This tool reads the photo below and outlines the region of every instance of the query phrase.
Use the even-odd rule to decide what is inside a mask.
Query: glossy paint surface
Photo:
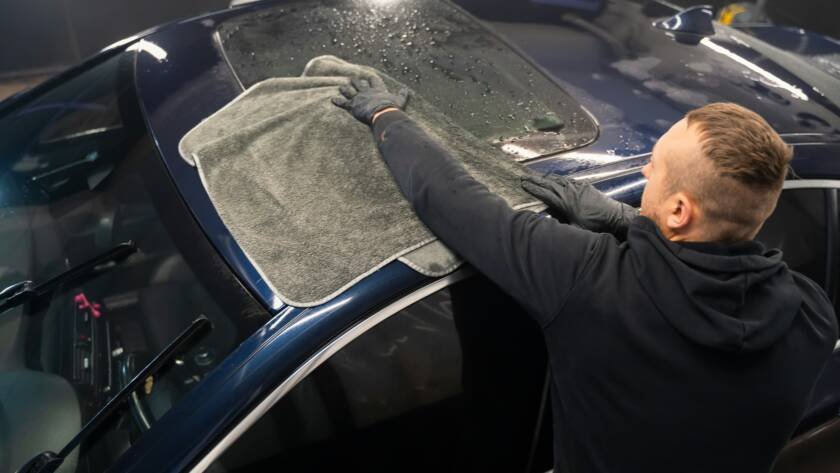
[[[667,15],[668,9],[647,13],[637,4],[628,1],[589,20],[547,17],[542,21],[490,21],[490,25],[511,44],[523,51],[587,109],[600,126],[599,140],[582,149],[540,159],[528,164],[535,171],[578,175],[593,180],[600,189],[631,204],[638,204],[645,182],[640,173],[657,138],[690,109],[711,101],[734,101],[757,110],[797,145],[796,171],[803,177],[840,177],[839,108],[795,74],[766,59],[749,46],[750,35],[716,25],[717,34],[695,45],[680,44],[652,25],[652,20]],[[214,36],[221,21],[281,2],[265,2],[174,24],[143,37],[137,51],[137,91],[161,155],[178,186],[179,191],[215,248],[229,263],[246,286],[275,314],[274,318],[238,348],[230,357],[121,458],[114,471],[182,471],[309,355],[374,308],[428,280],[398,262],[382,268],[333,301],[320,307],[303,310],[279,304],[224,226],[208,198],[195,171],[180,158],[176,145],[187,131],[238,95],[242,90]]]
[[[577,172],[650,152],[655,141],[689,110],[711,102],[726,101],[739,103],[760,113],[781,133],[804,133],[840,137],[840,108],[800,77],[801,71],[787,70],[752,47],[756,39],[745,33],[715,23],[716,34],[701,40],[695,45],[676,42],[668,33],[653,26],[653,21],[674,12],[664,7],[654,10],[633,2],[614,2],[599,15],[587,20],[565,16],[498,20],[493,17],[487,20],[494,29],[535,60],[593,115],[600,127],[599,140],[589,146],[531,164],[533,170],[565,174]],[[834,79],[825,72],[823,79]]]
[[[807,59],[816,67],[820,68],[833,77],[840,80],[840,41],[832,38],[812,33],[801,28],[769,26],[753,26],[740,29],[741,31],[791,53]]]

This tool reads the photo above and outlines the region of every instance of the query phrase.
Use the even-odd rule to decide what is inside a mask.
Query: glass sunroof
[[[492,142],[521,160],[575,148],[591,142],[597,135],[597,126],[572,97],[462,9],[447,2],[428,0],[324,0],[288,3],[240,16],[219,25],[219,38],[232,66],[245,87],[268,78],[300,75],[309,59],[329,53],[351,62],[377,68],[404,83],[449,116],[453,121],[477,136]]]

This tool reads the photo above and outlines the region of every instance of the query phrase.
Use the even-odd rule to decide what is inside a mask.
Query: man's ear
[[[668,211],[665,222],[668,228],[674,233],[682,233],[695,221],[697,209],[692,200],[688,195],[683,192],[677,192],[668,199],[667,207]]]

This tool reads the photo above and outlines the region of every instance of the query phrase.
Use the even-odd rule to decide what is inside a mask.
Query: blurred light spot
[[[594,165],[601,165],[608,164],[626,159],[629,157],[616,156],[614,150],[609,150],[613,152],[605,154],[586,152],[579,152],[571,151],[558,156],[563,158],[567,158],[585,161]]]
[[[728,57],[752,71],[757,73],[769,81],[769,85],[784,89],[790,93],[792,97],[805,101],[809,100],[808,96],[799,88],[784,81],[775,75],[744,58],[721,46],[714,43],[707,38],[703,38],[699,43],[718,53]]]
[[[519,156],[523,159],[532,159],[540,156],[540,153],[534,152],[534,151],[515,144],[508,143],[503,145],[502,145],[501,149],[506,152],[514,155]]]
[[[141,40],[126,48],[131,51],[140,51],[145,52],[153,56],[156,60],[160,62],[165,61],[168,55],[164,49],[157,45],[149,41],[145,40]]]
[[[275,294],[273,294],[272,297],[271,308],[276,311],[282,309],[285,305],[283,301]]]
[[[634,190],[638,188],[643,188],[647,183],[647,179],[640,179],[640,180],[608,190],[605,195],[609,197],[622,194],[626,192]]]

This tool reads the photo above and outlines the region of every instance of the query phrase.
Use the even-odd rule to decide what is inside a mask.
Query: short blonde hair
[[[792,149],[762,117],[752,111],[733,103],[714,103],[692,111],[686,115],[687,125],[699,131],[702,154],[710,161],[712,171],[695,177],[691,186],[700,205],[712,225],[716,228],[715,239],[724,241],[750,238],[755,233],[774,210],[793,154]]]

